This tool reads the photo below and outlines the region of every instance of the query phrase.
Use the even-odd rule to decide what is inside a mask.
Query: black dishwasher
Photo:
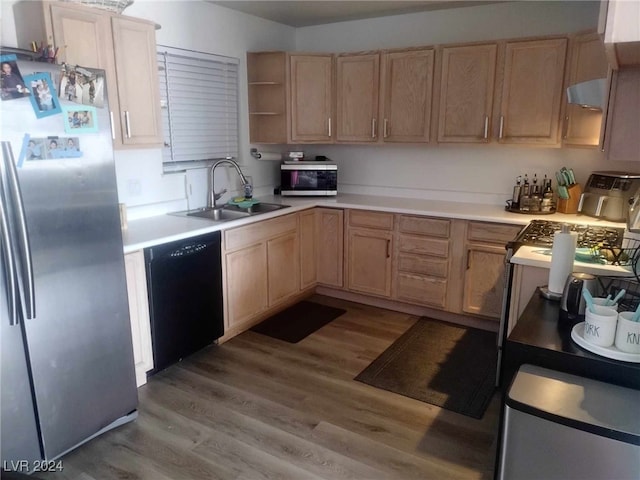
[[[211,344],[224,333],[223,318],[221,254],[221,235],[219,231],[208,234],[144,249],[145,256],[154,363],[154,368],[150,373],[156,373],[202,348]]]

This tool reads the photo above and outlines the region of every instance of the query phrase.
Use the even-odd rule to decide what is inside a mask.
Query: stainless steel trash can
[[[505,401],[500,458],[497,477],[502,480],[603,479],[631,480],[640,478],[640,391],[530,365],[522,365],[515,376]]]

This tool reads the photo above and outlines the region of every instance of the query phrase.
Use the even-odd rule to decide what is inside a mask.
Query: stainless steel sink
[[[239,211],[229,210],[225,208],[206,208],[186,213],[186,216],[192,216],[210,219],[215,221],[219,221],[234,220],[250,216],[248,212],[243,211]]]
[[[241,208],[236,205],[225,205],[223,208],[228,211],[246,212],[250,215],[254,215],[262,213],[266,213],[289,207],[289,205],[276,204],[268,203],[259,203],[251,206],[247,208]]]
[[[191,216],[208,219],[215,221],[230,221],[257,215],[274,211],[290,207],[288,205],[265,203],[259,203],[247,208],[241,208],[236,205],[225,205],[221,207],[213,208],[208,207],[195,210],[172,212],[171,215],[184,216]]]

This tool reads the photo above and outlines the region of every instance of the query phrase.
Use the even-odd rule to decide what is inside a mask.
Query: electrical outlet
[[[128,190],[128,194],[131,196],[137,196],[141,195],[142,191],[141,183],[140,179],[129,179],[127,185]]]

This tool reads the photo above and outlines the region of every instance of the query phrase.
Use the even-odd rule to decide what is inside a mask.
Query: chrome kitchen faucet
[[[209,182],[208,203],[208,207],[215,209],[217,208],[216,201],[220,199],[228,190],[224,189],[217,193],[214,191],[215,187],[214,180],[215,168],[219,165],[225,163],[232,165],[236,170],[242,183],[245,194],[250,196],[252,191],[252,186],[242,172],[239,165],[235,161],[230,158],[226,158],[215,162],[211,167],[209,171]]]

